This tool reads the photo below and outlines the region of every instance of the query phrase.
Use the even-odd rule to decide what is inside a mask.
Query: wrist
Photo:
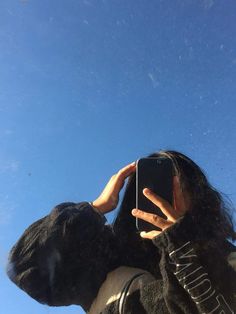
[[[101,206],[100,202],[96,200],[91,202],[90,201],[90,205],[94,207],[99,213],[104,214],[105,212],[103,206]]]
[[[89,203],[92,207],[95,212],[97,212],[102,219],[105,224],[107,221],[107,220],[103,212],[102,212],[97,208],[94,206],[93,202],[89,202]]]

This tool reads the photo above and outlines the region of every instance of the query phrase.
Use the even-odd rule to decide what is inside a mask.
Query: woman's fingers
[[[135,171],[136,167],[136,163],[134,162],[126,166],[119,170],[117,174],[116,173],[117,177],[118,178],[123,180],[125,179],[132,173]]]
[[[145,188],[143,192],[146,198],[150,200],[151,202],[159,208],[166,217],[166,219],[162,218],[156,214],[145,212],[141,210],[137,209],[133,209],[132,211],[132,215],[139,219],[141,219],[161,229],[160,231],[155,230],[148,232],[144,232],[144,231],[140,233],[141,237],[149,239],[152,239],[157,236],[163,231],[167,228],[174,224],[176,221],[180,216],[178,212],[171,205],[171,204],[164,199],[157,195],[149,189]],[[179,188],[179,183],[175,177],[173,184],[174,182],[174,188]],[[175,204],[176,198],[176,194],[174,194],[174,206]],[[178,189],[176,189],[178,196]]]
[[[155,230],[148,232],[144,232],[144,231],[140,233],[140,235],[142,238],[151,239],[155,238],[157,236],[162,232],[160,231],[153,231]]]
[[[178,216],[176,212],[170,204],[165,200],[159,196],[157,195],[149,189],[145,188],[143,191],[144,195],[154,204],[158,207],[160,208],[160,209],[167,218],[168,220],[175,221],[178,219]]]
[[[132,163],[126,166],[121,169],[113,176],[112,176],[111,180],[114,181],[115,181],[116,186],[114,187],[118,190],[120,190],[123,186],[126,178],[131,175],[131,174],[135,172],[136,168],[136,166],[135,162]]]
[[[125,179],[134,172],[135,172],[136,167],[135,162],[132,163],[124,167],[120,170],[114,175],[112,176],[100,195],[96,200],[92,202],[94,207],[96,208],[103,213],[106,213],[110,211],[116,207],[118,203],[119,199],[119,193],[123,186],[125,182]]]
[[[148,222],[153,225],[163,230],[167,228],[173,224],[173,222],[162,218],[157,215],[150,213],[145,212],[138,209],[133,209],[132,211],[132,215],[139,219],[146,220],[144,221]]]

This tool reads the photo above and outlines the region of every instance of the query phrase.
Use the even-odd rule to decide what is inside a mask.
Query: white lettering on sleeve
[[[174,264],[176,269],[174,273],[180,283],[189,294],[199,309],[204,314],[233,314],[234,312],[230,307],[225,298],[222,294],[217,293],[213,287],[211,281],[207,272],[205,272],[203,267],[199,265],[199,262],[194,250],[191,246],[189,241],[179,248],[173,251],[169,255],[171,260],[171,264]]]

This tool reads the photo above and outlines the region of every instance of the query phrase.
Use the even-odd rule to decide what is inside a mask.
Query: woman
[[[235,235],[231,221],[219,193],[212,188],[201,170],[193,161],[178,152],[166,151],[151,155],[157,157],[162,156],[172,160],[175,169],[174,184],[174,202],[172,206],[150,191],[144,191],[146,197],[161,209],[168,219],[164,220],[141,211],[131,211],[135,206],[135,164],[128,165],[111,178],[101,195],[91,204],[85,202],[80,204],[66,203],[58,206],[47,216],[30,226],[23,235],[11,252],[9,262],[8,275],[16,284],[40,302],[55,305],[78,304],[91,313],[233,313],[236,309],[236,275],[232,266],[235,249],[227,239],[234,239]],[[128,176],[130,177],[120,211],[112,227],[104,223],[103,215],[117,206],[119,192]],[[135,228],[135,216],[161,228],[161,232],[138,233]]]

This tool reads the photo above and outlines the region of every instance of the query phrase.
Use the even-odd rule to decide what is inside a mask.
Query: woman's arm
[[[226,258],[228,253],[227,247],[225,242],[218,242],[213,239],[205,239],[205,243],[201,241],[202,248],[198,240],[198,233],[194,224],[190,217],[187,215],[171,227],[165,230],[161,235],[154,238],[152,243],[162,250],[162,254],[166,257],[165,262],[170,265],[159,265],[163,273],[172,272],[180,284],[184,289],[198,309],[200,313],[235,313],[236,307],[236,300],[235,296],[236,290],[236,273],[228,263]]]
[[[75,256],[84,266],[84,277],[91,269],[86,267],[86,263],[91,262],[91,258],[95,258],[97,256],[91,256],[91,252],[94,252],[94,246],[102,245],[105,230],[108,238],[109,226],[105,226],[105,220],[104,213],[112,210],[118,201],[119,192],[124,183],[125,179],[135,170],[135,164],[131,164],[123,168],[115,175],[111,179],[100,196],[91,204],[88,202],[75,203],[69,202],[59,204],[46,216],[35,222],[26,229],[23,234],[11,250],[7,268],[7,273],[10,279],[18,286],[39,302],[51,305],[65,305],[70,304],[71,300],[69,294],[69,289],[64,289],[63,277],[73,277],[76,267]],[[58,280],[62,286],[59,293],[53,293],[57,290],[52,286]],[[63,264],[70,259],[68,266]],[[112,238],[111,242],[116,240]],[[114,242],[114,251],[116,246]]]
[[[117,207],[119,200],[119,195],[120,191],[124,185],[126,178],[136,171],[136,165],[134,161],[133,163],[129,164],[121,169],[111,177],[99,197],[92,202],[92,205],[103,214],[107,213],[111,211]]]
[[[104,217],[93,209],[93,208],[88,202],[74,203],[61,203],[53,209],[48,215],[35,222],[26,229],[23,234],[11,250],[9,256],[7,270],[8,277],[19,287],[40,303],[45,303],[49,305],[66,305],[70,303],[69,297],[66,292],[57,296],[52,292],[54,291],[53,284],[59,277],[63,278],[64,273],[58,274],[62,269],[67,270],[64,266],[65,257],[73,250],[84,242],[89,246],[99,235],[104,228]]]
[[[159,266],[161,273],[161,278],[153,278],[149,277],[145,274],[135,279],[130,286],[124,302],[124,313],[138,313],[142,314],[159,313],[163,314],[170,313],[192,314],[201,313],[235,313],[236,305],[236,300],[234,296],[236,289],[236,277],[235,272],[223,257],[217,254],[227,251],[227,245],[222,245],[220,249],[216,247],[209,248],[209,252],[203,256],[198,253],[199,247],[197,239],[184,233],[192,227],[193,233],[195,229],[187,219],[182,219],[152,240],[157,247],[161,255]],[[209,265],[206,261],[213,258],[213,268],[209,270]],[[226,282],[226,290],[216,281],[221,280]],[[191,237],[191,241],[185,240]]]
[[[186,295],[186,303],[193,303],[198,309],[200,313],[233,313],[236,309],[236,300],[235,296],[236,290],[236,273],[228,263],[226,258],[227,250],[224,246],[225,242],[213,236],[209,238],[209,230],[204,230],[200,224],[196,224],[190,212],[187,212],[182,218],[178,217],[177,212],[166,202],[156,195],[151,193],[145,195],[164,212],[167,218],[166,220],[154,215],[136,209],[132,212],[135,217],[142,219],[162,229],[161,231],[141,232],[142,238],[152,239],[155,246],[156,245],[161,253],[162,258],[159,266],[163,277],[167,283],[168,289],[165,291],[167,303],[171,303],[179,292]],[[206,216],[201,219],[208,219]],[[211,223],[209,219],[209,228]],[[173,289],[169,287],[176,287]],[[178,304],[178,297],[176,301]]]

